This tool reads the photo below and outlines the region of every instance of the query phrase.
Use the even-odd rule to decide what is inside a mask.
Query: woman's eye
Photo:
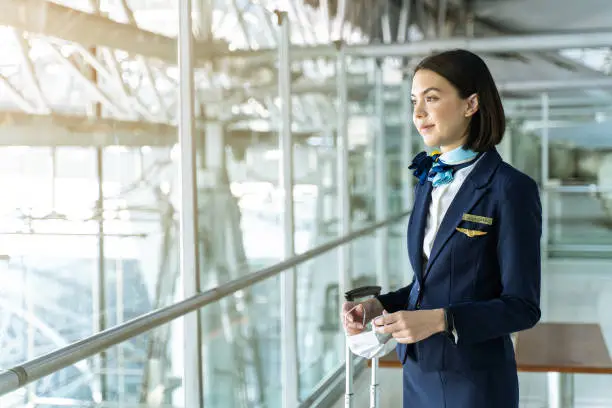
[[[411,102],[412,105],[414,106],[416,104],[416,100],[412,99]]]
[[[438,98],[433,96],[428,96],[426,99],[427,102],[432,102],[438,100]]]

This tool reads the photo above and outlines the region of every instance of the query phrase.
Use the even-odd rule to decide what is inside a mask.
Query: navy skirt
[[[519,408],[519,396],[518,377],[516,364],[512,362],[487,370],[475,370],[464,372],[449,371],[429,372],[423,372],[414,360],[407,358],[403,369],[403,408]]]

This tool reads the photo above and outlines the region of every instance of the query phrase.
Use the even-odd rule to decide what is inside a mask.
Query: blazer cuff
[[[388,313],[392,313],[400,311],[405,310],[406,306],[406,301],[403,296],[398,299],[398,296],[394,293],[390,293],[381,295],[375,297],[382,305],[384,310]]]
[[[376,296],[375,297],[382,305],[384,310],[385,310],[390,313],[397,311],[395,305],[395,298],[393,294],[387,293],[388,294],[384,294]]]

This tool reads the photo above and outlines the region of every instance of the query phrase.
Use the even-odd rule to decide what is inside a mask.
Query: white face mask
[[[355,354],[365,358],[370,359],[384,356],[394,349],[398,342],[393,338],[391,334],[377,333],[372,325],[372,330],[368,330],[355,335],[347,335],[346,339],[350,349]],[[364,326],[365,324],[365,314],[364,312]],[[347,313],[350,313],[350,309]]]

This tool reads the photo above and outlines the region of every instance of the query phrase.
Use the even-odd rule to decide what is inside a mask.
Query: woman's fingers
[[[364,315],[364,308],[362,304],[357,304],[353,302],[344,302],[342,309],[342,319],[343,325],[347,333],[350,335],[361,333],[364,329],[363,319]]]
[[[405,329],[406,325],[406,313],[402,311],[388,314],[386,313],[381,316],[377,317],[373,322],[375,326],[375,330],[380,333],[393,334],[401,330]]]
[[[363,322],[364,308],[362,304],[358,304],[348,315],[352,322]]]
[[[363,329],[364,327],[364,325],[360,322],[347,322],[345,326],[348,328],[359,329]]]
[[[341,313],[343,316],[350,312],[355,306],[356,305],[352,302],[344,302],[342,306],[342,311]]]
[[[343,304],[343,316],[347,322],[353,322],[362,321],[363,317],[364,309],[362,304],[356,304],[348,302]]]

